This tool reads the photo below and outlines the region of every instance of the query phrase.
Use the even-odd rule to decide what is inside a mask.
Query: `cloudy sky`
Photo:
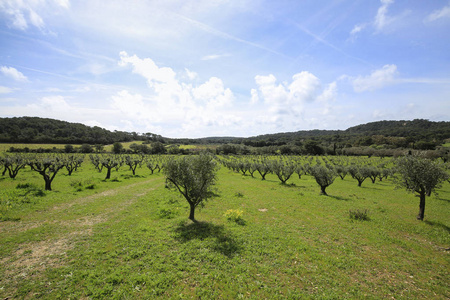
[[[422,118],[437,121],[450,121],[450,1],[444,0],[328,0],[154,0],[142,1],[96,0],[0,0],[0,117],[35,116],[53,118],[116,130],[157,133],[167,137],[248,136],[270,133],[316,129],[345,129],[351,126],[379,120],[407,120]]]

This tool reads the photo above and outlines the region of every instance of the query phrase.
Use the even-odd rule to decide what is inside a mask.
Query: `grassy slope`
[[[11,218],[20,217],[19,221],[0,222],[0,298],[12,296],[23,298],[148,298],[260,299],[311,298],[424,298],[445,299],[449,297],[449,253],[443,249],[450,246],[450,185],[446,183],[440,193],[427,199],[426,222],[415,221],[418,210],[418,199],[402,190],[394,190],[390,182],[364,182],[361,188],[349,176],[343,181],[339,179],[326,190],[330,196],[319,196],[319,188],[310,176],[289,180],[295,185],[281,186],[275,176],[268,176],[266,181],[237,174],[221,168],[216,197],[195,215],[202,223],[192,224],[187,219],[188,212],[186,202],[175,192],[164,189],[164,177],[160,174],[149,175],[148,169],[137,169],[138,178],[125,168],[111,175],[119,181],[102,182],[106,173],[98,174],[86,160],[83,168],[71,177],[58,173],[53,185],[54,191],[38,197],[29,197],[31,202],[8,212]],[[17,195],[21,190],[15,189],[18,183],[33,183],[43,187],[43,180],[29,169],[20,172],[16,180],[0,179],[2,197],[26,198]],[[229,222],[222,215],[229,209],[244,209],[245,226]],[[349,221],[348,209],[365,208],[370,210],[371,221]],[[80,180],[85,187],[94,183],[96,188],[77,191],[69,184]]]
[[[52,148],[60,149],[64,149],[65,145],[63,144],[22,144],[4,143],[0,143],[0,152],[5,152],[11,148],[11,147],[23,149],[23,148],[27,147],[30,149],[40,149],[38,148],[47,149],[54,149]],[[75,147],[79,147],[81,145],[72,145]]]

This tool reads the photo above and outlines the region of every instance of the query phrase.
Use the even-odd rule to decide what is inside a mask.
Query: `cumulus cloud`
[[[121,66],[125,66],[129,64],[133,66],[133,72],[142,76],[147,79],[148,85],[153,88],[159,84],[175,84],[176,82],[175,77],[176,73],[172,69],[168,67],[158,67],[154,61],[149,58],[141,59],[135,55],[130,56],[123,50],[120,54],[121,61],[120,59],[119,64]]]
[[[192,94],[194,98],[203,101],[209,105],[217,107],[229,105],[232,103],[234,97],[233,94],[229,88],[225,89],[222,80],[216,77],[211,77],[208,81],[201,85],[196,88],[192,88]]]
[[[251,90],[252,102],[255,103],[261,99],[265,114],[261,122],[272,123],[279,129],[296,127],[302,122],[301,118],[304,113],[307,104],[317,100],[321,92],[321,84],[319,79],[314,75],[307,71],[303,71],[292,76],[292,81],[288,82],[278,83],[276,78],[273,74],[265,75],[259,75],[255,76],[256,89]]]
[[[300,105],[305,102],[314,100],[319,87],[320,87],[320,82],[318,78],[309,72],[304,71],[293,75],[291,84],[283,83],[277,84],[277,78],[272,74],[266,76],[260,75],[255,76],[255,80],[262,99],[267,103],[286,105]]]
[[[251,104],[253,105],[259,102],[259,100],[258,91],[255,89],[251,89],[250,93],[251,95]]]
[[[125,90],[112,97],[112,107],[143,125],[151,122],[153,127],[163,123],[170,127],[178,126],[179,130],[196,130],[200,132],[203,126],[223,126],[236,122],[236,117],[230,114],[225,113],[225,110],[231,106],[235,98],[233,92],[225,86],[222,80],[217,77],[211,77],[205,82],[196,85],[191,81],[199,76],[196,73],[187,69],[178,72],[169,67],[160,67],[150,58],[142,59],[135,55],[131,56],[123,51],[120,55],[119,65],[123,67],[132,66],[132,72],[141,76],[146,79],[149,90],[143,94],[133,94]],[[180,131],[174,135],[181,135]]]
[[[393,64],[391,65],[385,65],[380,69],[373,71],[370,75],[366,76],[359,76],[356,78],[351,78],[353,87],[356,92],[372,91],[378,89],[382,88],[395,82],[395,77],[398,75],[397,66]]]
[[[443,7],[443,8],[436,10],[430,14],[425,18],[425,22],[430,22],[435,21],[439,19],[446,18],[450,18],[450,4],[447,4],[449,5]]]
[[[186,75],[188,79],[192,81],[193,80],[197,78],[198,76],[198,74],[196,72],[192,71],[188,70],[190,69],[185,68]]]
[[[28,81],[27,77],[21,73],[21,72],[16,69],[12,67],[1,66],[0,71],[1,72],[6,76],[11,78],[17,81],[19,81],[23,82]]]

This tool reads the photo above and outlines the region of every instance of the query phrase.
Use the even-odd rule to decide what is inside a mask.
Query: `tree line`
[[[141,141],[148,143],[160,142],[167,147],[172,146],[172,150],[176,151],[176,145],[218,145],[223,154],[241,152],[239,153],[250,152],[254,154],[265,154],[320,155],[324,154],[337,155],[369,155],[373,153],[385,156],[394,156],[397,149],[430,150],[443,151],[441,145],[450,141],[450,122],[436,122],[420,119],[409,121],[385,121],[373,122],[352,127],[345,130],[312,130],[261,135],[253,137],[242,138],[230,137],[208,137],[196,139],[183,138],[179,139],[168,138],[154,133],[143,133],[116,131],[112,132],[97,126],[91,127],[81,124],[43,118],[31,117],[21,117],[19,118],[0,118],[0,143],[46,143],[69,144],[104,145],[120,142]]]

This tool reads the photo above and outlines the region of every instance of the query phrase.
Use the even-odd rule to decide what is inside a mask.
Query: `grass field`
[[[12,147],[20,149],[22,149],[26,147],[30,149],[40,149],[38,148],[47,149],[54,149],[52,148],[59,149],[64,149],[65,145],[63,144],[18,144],[4,143],[0,143],[0,152],[4,152],[8,150]],[[81,145],[72,145],[75,147],[79,147]]]
[[[389,180],[373,184],[366,180],[361,188],[349,175],[344,180],[338,179],[327,190],[329,196],[319,195],[320,188],[310,176],[295,177],[283,186],[274,175],[268,175],[266,181],[234,173],[224,168],[219,171],[216,195],[195,217],[201,222],[194,224],[188,220],[188,205],[177,192],[165,188],[164,177],[159,172],[151,175],[147,168],[138,169],[134,178],[125,166],[118,172],[112,172],[112,180],[104,181],[105,173],[97,173],[86,159],[80,170],[69,176],[63,171],[54,179],[52,192],[43,192],[44,183],[40,175],[27,169],[21,171],[15,180],[0,176],[0,197],[14,201],[10,208],[3,208],[5,222],[0,222],[0,299],[60,299],[309,299],[379,299],[383,298],[406,299],[448,299],[450,295],[450,251],[450,184],[445,183],[438,196],[428,197],[424,222],[416,221],[419,201],[415,196],[395,187]],[[368,209],[370,221],[351,221],[348,210]],[[242,220],[238,222],[229,221],[224,215],[230,209],[243,211]]]

